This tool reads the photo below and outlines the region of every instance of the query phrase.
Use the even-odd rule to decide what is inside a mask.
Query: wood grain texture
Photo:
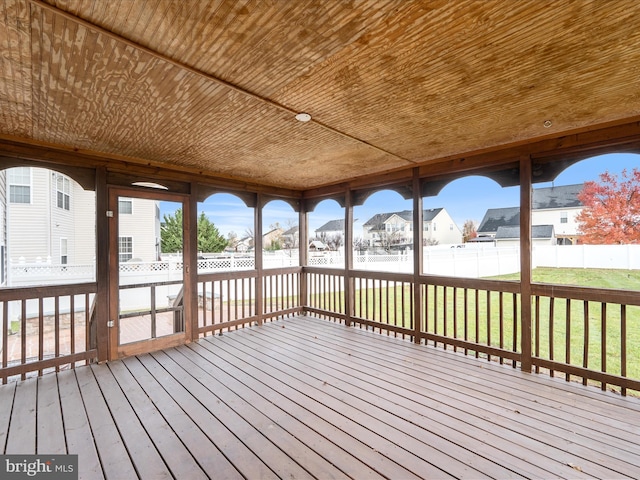
[[[500,146],[527,143],[640,116],[640,3],[629,0],[540,1],[402,0],[305,1],[261,0],[170,0],[90,2],[79,0],[6,0],[0,14],[0,134],[122,158],[182,168],[265,185],[305,190],[419,165],[428,169],[431,164]],[[292,116],[301,110],[312,114],[312,122],[298,123]]]
[[[367,478],[636,478],[640,465],[640,405],[635,397],[623,397],[558,378],[524,373],[510,367],[316,318],[294,317],[202,339],[189,345],[104,364],[96,364],[0,387],[0,453],[26,453],[41,445],[56,451],[79,454],[80,478],[158,478],[167,475],[177,478]]]

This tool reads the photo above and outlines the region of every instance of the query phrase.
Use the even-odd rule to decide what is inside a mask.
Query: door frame
[[[190,200],[189,195],[173,193],[158,189],[145,189],[110,186],[108,190],[109,254],[109,295],[108,318],[108,358],[111,360],[177,346],[187,343],[191,337],[191,307],[190,303],[192,286],[190,281],[189,266],[191,255],[191,239],[188,226],[190,222]],[[119,227],[118,197],[124,197],[160,201],[168,201],[181,203],[183,215],[183,321],[184,326],[183,331],[158,338],[147,339],[123,345],[119,344],[119,247],[118,239]]]

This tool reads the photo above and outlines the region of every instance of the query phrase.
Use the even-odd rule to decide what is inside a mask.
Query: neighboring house
[[[263,235],[263,240],[262,244],[264,249],[268,250],[272,248],[274,243],[281,240],[283,232],[282,228],[275,228],[264,234]]]
[[[235,249],[236,252],[242,252],[242,253],[250,251],[253,247],[254,244],[253,237],[244,237],[237,242]]]
[[[298,248],[299,244],[299,230],[298,226],[295,226],[283,232],[281,237],[283,244],[283,248],[287,248],[289,249],[294,248]]]
[[[552,225],[558,244],[575,244],[580,236],[576,219],[577,215],[582,211],[583,206],[577,197],[584,185],[580,184],[534,189],[532,197],[532,226]],[[477,230],[478,236],[486,236],[495,237],[499,227],[517,227],[520,223],[520,207],[515,207],[488,209]]]
[[[158,201],[137,198],[119,197],[118,202],[118,234],[119,262],[134,260],[145,262],[153,262],[161,259],[161,236],[160,205]]]
[[[413,216],[412,211],[407,210],[398,212],[376,214],[363,225],[363,238],[368,245],[373,246],[405,245],[413,243]],[[462,233],[446,210],[442,208],[423,210],[423,237],[426,244],[456,244],[462,242]]]
[[[6,227],[0,238],[5,238],[6,254],[12,264],[49,263],[53,265],[93,265],[96,256],[95,192],[85,190],[71,178],[52,170],[29,167],[17,167],[4,170],[0,179],[0,205],[4,205],[1,224]],[[156,261],[159,257],[160,239],[159,202],[135,199],[123,199],[120,211],[120,257],[122,261],[133,258],[139,258],[145,261]]]
[[[520,243],[520,226],[500,226],[497,230],[495,237],[496,246],[510,246],[519,247]],[[556,238],[553,225],[536,225],[532,227],[532,246],[545,245],[556,245]]]
[[[316,240],[309,242],[309,251],[323,251],[327,250],[327,247],[322,241]]]
[[[331,220],[315,230],[315,238],[324,244],[325,249],[337,250],[344,245],[344,227],[345,223],[344,219],[338,219],[336,220]]]
[[[54,171],[40,168],[19,167],[6,169],[6,217],[7,255],[12,263],[50,263],[55,265],[76,264],[92,264],[95,257],[95,193],[84,189],[69,177]]]

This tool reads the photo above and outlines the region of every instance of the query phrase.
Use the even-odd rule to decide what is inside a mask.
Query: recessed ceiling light
[[[296,113],[295,119],[301,122],[307,122],[311,120],[311,115],[307,113],[302,112],[297,114]]]
[[[552,125],[552,121],[550,120],[545,120],[543,124],[544,127],[546,128],[550,128]]]

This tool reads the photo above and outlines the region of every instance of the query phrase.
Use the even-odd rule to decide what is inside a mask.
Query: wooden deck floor
[[[0,387],[0,445],[5,453],[78,453],[81,479],[172,478],[185,479],[210,478],[358,478],[362,479],[459,478],[637,478],[640,474],[640,401],[542,376],[528,375],[507,367],[317,319],[297,317],[201,340],[196,344],[101,365],[84,367]]]

